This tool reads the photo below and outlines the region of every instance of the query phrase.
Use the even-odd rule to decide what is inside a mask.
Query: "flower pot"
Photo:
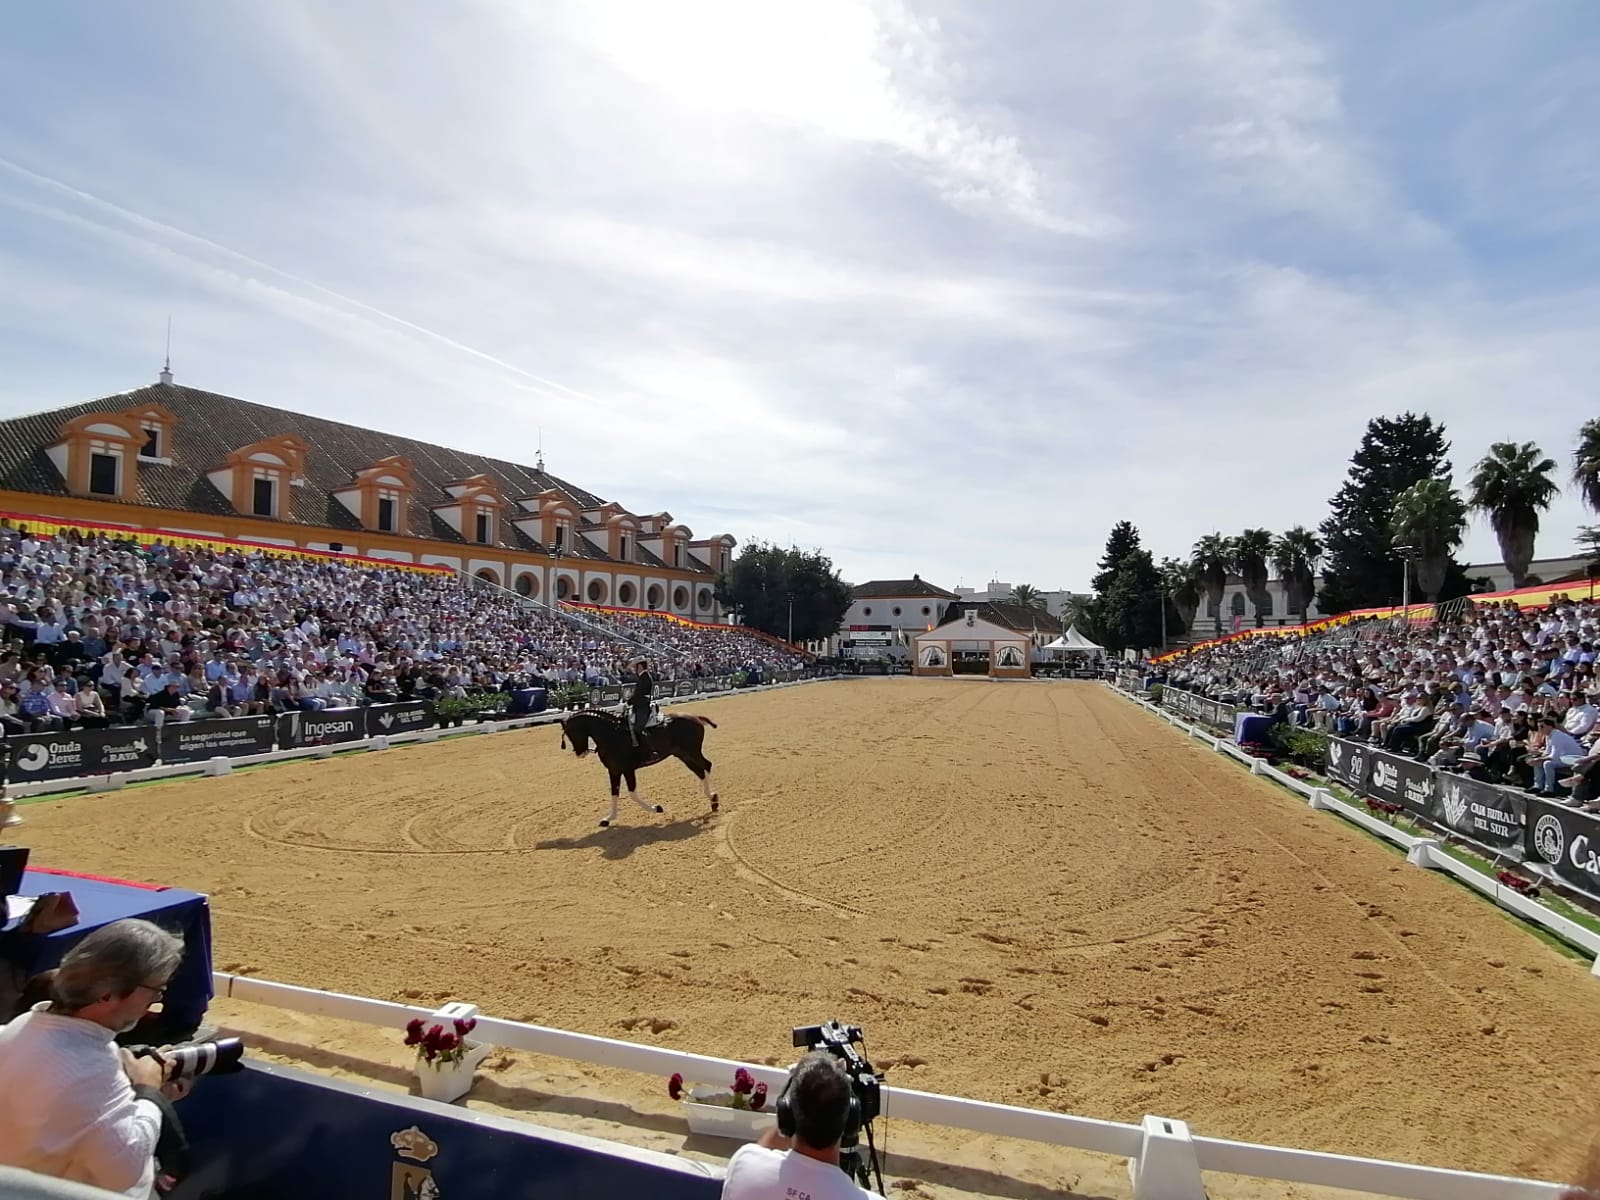
[[[775,1124],[775,1113],[771,1100],[763,1110],[737,1109],[727,1105],[696,1102],[696,1098],[704,1099],[712,1095],[726,1095],[726,1093],[702,1093],[700,1089],[694,1089],[683,1103],[690,1131],[695,1134],[741,1141],[754,1141]]]
[[[466,1093],[473,1084],[476,1069],[492,1048],[485,1044],[469,1040],[462,1061],[431,1066],[419,1057],[415,1067],[420,1093],[424,1098],[447,1103],[455,1100]]]

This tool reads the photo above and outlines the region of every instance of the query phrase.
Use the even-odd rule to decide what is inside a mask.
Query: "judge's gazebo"
[[[1032,652],[1048,635],[1060,633],[1060,624],[1047,613],[1014,605],[993,602],[973,606],[954,614],[939,626],[915,637],[914,674],[921,676],[952,676],[957,658],[983,663],[990,678],[1030,678]]]

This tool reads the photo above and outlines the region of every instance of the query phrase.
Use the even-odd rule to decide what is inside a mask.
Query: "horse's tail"
[[[710,718],[702,715],[694,714],[678,714],[682,719],[689,720],[714,729],[718,727],[716,723]]]

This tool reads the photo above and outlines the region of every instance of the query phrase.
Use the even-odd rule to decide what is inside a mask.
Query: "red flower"
[[[768,1086],[764,1083],[756,1083],[750,1101],[750,1109],[758,1111],[763,1109],[768,1093]]]
[[[463,1038],[475,1028],[476,1024],[476,1019],[463,1019],[457,1018],[454,1022],[455,1031],[457,1036]]]
[[[736,1070],[732,1090],[735,1095],[748,1095],[753,1091],[755,1084],[754,1079],[746,1069],[742,1067]]]
[[[422,1041],[423,1027],[424,1023],[421,1018],[415,1018],[407,1024],[404,1044],[408,1046],[418,1045]]]
[[[681,1073],[674,1073],[670,1078],[668,1084],[669,1097],[675,1101],[682,1098],[684,1086],[684,1080]]]
[[[443,1051],[451,1051],[457,1048],[460,1040],[457,1035],[451,1032],[443,1032],[439,1039],[439,1048]]]

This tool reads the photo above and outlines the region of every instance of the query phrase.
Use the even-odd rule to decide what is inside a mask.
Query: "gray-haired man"
[[[92,932],[66,954],[52,981],[52,1001],[41,1003],[0,1029],[0,1164],[90,1184],[132,1197],[150,1197],[155,1180],[154,1152],[164,1121],[154,1093],[175,1099],[187,1091],[186,1085],[165,1083],[165,1065],[157,1058],[137,1058],[114,1044],[115,1035],[131,1030],[162,995],[183,954],[183,941],[148,921],[124,919]]]

